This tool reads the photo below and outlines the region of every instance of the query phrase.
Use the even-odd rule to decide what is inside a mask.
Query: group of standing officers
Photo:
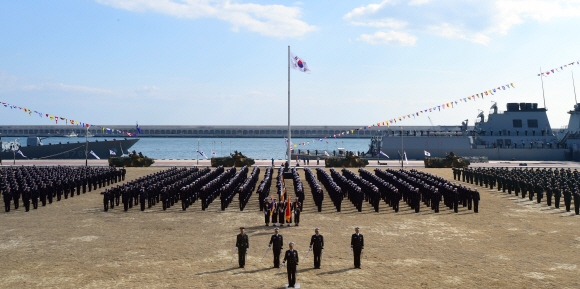
[[[286,267],[288,276],[288,287],[293,288],[296,282],[296,270],[299,264],[299,258],[297,250],[294,249],[295,242],[288,242],[289,249],[285,251],[281,265],[280,262],[280,257],[284,247],[284,238],[279,232],[279,228],[275,228],[274,233],[270,238],[266,251],[262,260],[266,255],[269,250],[272,250],[273,256],[273,268]],[[324,249],[324,238],[319,228],[315,228],[314,233],[311,237],[308,251],[306,257],[311,250],[313,254],[314,269],[320,269],[322,256]],[[360,232],[360,228],[357,226],[354,233],[351,237],[350,250],[353,254],[354,268],[361,269],[361,256],[364,251],[364,237]],[[245,232],[245,228],[241,227],[236,239],[235,251],[238,255],[239,268],[244,268],[246,263],[246,255],[249,249],[249,237]]]
[[[527,194],[529,200],[533,201],[535,196],[537,204],[541,203],[545,194],[547,207],[554,204],[555,208],[559,208],[562,196],[566,211],[570,212],[573,199],[575,214],[580,215],[580,175],[576,169],[572,170],[545,168],[515,168],[511,169],[505,168],[453,168],[454,179],[460,181],[481,186],[492,190],[496,187],[498,191],[506,192],[510,195],[513,191],[516,196],[520,196],[525,199]],[[553,196],[554,202],[551,201]]]

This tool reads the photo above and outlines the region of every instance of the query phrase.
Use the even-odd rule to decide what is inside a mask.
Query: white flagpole
[[[291,166],[291,144],[292,146],[291,137],[290,114],[290,46],[288,46],[288,140],[287,155],[288,165]]]

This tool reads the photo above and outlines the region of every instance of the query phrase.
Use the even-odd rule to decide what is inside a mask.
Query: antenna
[[[571,71],[572,75],[573,84],[574,90],[574,92],[576,104],[578,104],[578,102],[576,96],[575,86],[574,82],[573,71]]]
[[[433,129],[435,130],[435,127],[431,119],[430,120],[430,116],[428,116],[428,118],[430,122]]]
[[[542,92],[544,104],[544,108],[546,108],[545,99],[544,90],[543,81],[542,74],[542,70],[540,66],[540,75],[542,86]]]

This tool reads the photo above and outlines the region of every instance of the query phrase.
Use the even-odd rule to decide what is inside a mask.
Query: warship
[[[468,126],[468,120],[463,121],[461,125],[448,127],[444,130],[414,130],[402,128],[398,130],[389,130],[381,137],[371,142],[371,150],[379,146],[385,155],[406,157],[408,159],[423,159],[434,152],[452,152],[456,155],[473,159],[492,160],[508,160],[527,161],[531,160],[546,161],[580,161],[580,155],[577,144],[580,140],[580,106],[576,104],[570,114],[569,124],[566,128],[554,131],[550,125],[545,108],[539,108],[537,103],[507,103],[506,111],[498,112],[497,103],[493,103],[486,121],[482,110],[477,116],[474,126]]]
[[[140,139],[136,138],[117,140],[117,139],[86,142],[70,142],[54,144],[43,144],[41,137],[28,137],[26,146],[21,145],[18,139],[8,142],[4,142],[0,141],[1,148],[0,159],[85,159],[85,157],[92,159],[101,158],[106,159],[112,156],[120,156],[129,152],[129,149]]]

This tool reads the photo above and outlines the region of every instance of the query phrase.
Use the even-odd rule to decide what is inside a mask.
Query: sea
[[[286,158],[286,139],[282,138],[164,138],[146,137],[139,140],[130,150],[140,152],[144,155],[155,159],[201,159],[206,158],[196,152],[200,150],[208,158],[226,156],[235,151],[241,152],[246,156],[255,159],[274,159],[278,160]],[[347,151],[360,152],[365,152],[369,151],[370,138],[342,139],[318,139],[292,138],[293,149],[302,152],[309,150],[312,155],[317,149],[319,155],[324,155],[325,150],[331,155],[340,148]],[[50,143],[54,144],[70,142],[86,142],[84,137],[73,138],[57,137],[50,137],[42,140],[44,144]],[[4,137],[2,141],[12,141],[17,138],[24,147],[26,143],[26,137]],[[114,137],[88,137],[89,142],[110,140]]]

